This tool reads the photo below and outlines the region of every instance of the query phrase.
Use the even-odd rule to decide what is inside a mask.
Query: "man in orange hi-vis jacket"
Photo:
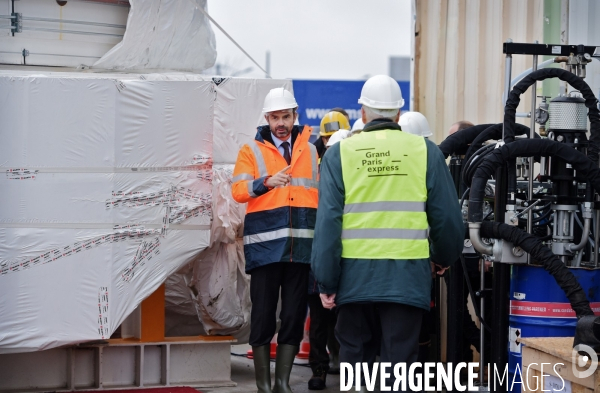
[[[246,272],[251,275],[251,298],[252,302],[250,343],[253,349],[256,382],[259,393],[291,393],[289,378],[294,359],[303,336],[303,325],[306,314],[308,278],[318,197],[318,168],[316,148],[309,141],[312,129],[308,127],[293,126],[297,116],[297,104],[292,94],[283,88],[274,88],[266,96],[263,109],[268,125],[259,127],[255,139],[241,148],[235,165],[232,190],[233,198],[240,203],[247,203],[244,230],[244,248],[246,263]],[[271,391],[270,368],[270,343],[276,331],[276,312],[280,289],[282,303],[280,315],[281,323],[278,338],[274,387]]]

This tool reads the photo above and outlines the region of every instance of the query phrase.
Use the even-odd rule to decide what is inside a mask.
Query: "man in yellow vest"
[[[363,132],[330,147],[322,160],[317,218],[312,251],[311,265],[319,285],[323,304],[327,309],[338,305],[337,337],[340,343],[340,361],[355,364],[361,362],[374,363],[376,353],[380,350],[381,362],[406,363],[406,371],[417,360],[419,330],[423,311],[429,309],[431,280],[430,259],[441,266],[447,266],[457,259],[462,251],[465,232],[453,182],[441,152],[434,143],[421,137],[402,132],[398,124],[399,110],[404,104],[398,83],[388,76],[381,75],[370,78],[364,85],[358,102],[362,105]]]

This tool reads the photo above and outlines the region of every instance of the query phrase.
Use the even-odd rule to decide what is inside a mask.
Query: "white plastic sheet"
[[[246,275],[242,240],[245,205],[237,204],[231,197],[231,192],[233,165],[224,166],[220,165],[214,168],[213,210],[214,208],[213,224],[211,230],[212,246],[203,252],[194,264],[190,284],[195,286],[198,315],[206,331],[213,334],[232,334],[241,341],[246,341],[249,334],[250,312],[251,306],[249,289],[250,277]]]
[[[195,332],[213,335],[232,335],[240,342],[247,342],[249,334],[251,305],[249,291],[250,278],[245,272],[242,236],[245,205],[236,203],[231,197],[231,192],[233,165],[214,165],[213,170],[213,220],[211,228],[211,246],[205,250],[191,263],[169,278],[167,282],[167,300],[169,312],[177,314],[179,318],[175,318],[180,325],[185,320],[180,317],[192,313],[201,323],[201,327],[197,326]],[[172,335],[178,335],[182,330],[167,320]]]
[[[214,162],[218,164],[235,164],[239,150],[242,145],[253,140],[256,134],[257,125],[266,124],[262,111],[264,98],[271,89],[281,87],[293,92],[292,80],[262,79],[223,78],[214,78],[216,95],[215,108],[214,135]]]
[[[143,80],[130,76],[119,79],[109,75],[63,76],[24,75],[16,73],[0,75],[0,132],[3,142],[0,146],[0,160],[3,174],[0,178],[0,342],[0,353],[33,351],[86,341],[108,338],[126,317],[169,276],[209,245],[212,195],[212,131],[214,92],[212,81]]]
[[[142,70],[149,69],[158,70],[191,71],[200,72],[213,66],[216,59],[216,48],[215,37],[207,17],[198,8],[206,10],[206,0],[130,0],[131,7],[129,13],[126,30],[122,41],[114,47],[93,65],[93,69],[126,70]]]
[[[167,279],[167,335],[232,334],[241,342],[248,341],[250,313],[249,278],[244,272],[242,229],[245,206],[237,204],[231,197],[232,165],[242,144],[252,140],[262,119],[261,109],[264,97],[273,86],[292,89],[291,81],[212,77],[186,73],[152,74],[39,73],[28,71],[0,71],[0,165],[5,173],[0,182],[0,353],[32,351],[109,337],[138,304]]]

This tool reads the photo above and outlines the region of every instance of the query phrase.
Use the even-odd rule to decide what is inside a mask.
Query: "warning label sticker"
[[[517,353],[521,354],[521,344],[516,340],[520,339],[521,335],[521,329],[519,328],[513,328],[511,327],[509,331],[509,338],[510,352]]]

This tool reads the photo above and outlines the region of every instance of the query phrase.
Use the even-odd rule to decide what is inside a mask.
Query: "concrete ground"
[[[246,352],[252,348],[248,345],[233,345],[231,351],[231,379],[238,385],[234,387],[210,388],[203,388],[197,389],[203,393],[256,393],[257,389],[255,384],[253,360],[246,358]],[[308,389],[308,381],[312,375],[312,371],[308,366],[307,362],[297,359],[293,368],[290,380],[290,385],[294,393],[300,393],[317,392]],[[340,375],[328,375],[326,383],[327,389],[320,391],[327,393],[336,392],[340,392]],[[271,360],[271,377],[273,382],[274,378],[275,361]],[[379,378],[377,380],[375,392],[379,392]],[[476,391],[488,391],[487,388]]]
[[[253,361],[250,359],[246,358],[246,351],[250,349],[250,345],[236,345],[232,346],[231,365],[231,377],[233,381],[237,383],[237,387],[217,388],[205,388],[199,390],[204,393],[253,393],[257,391],[255,383]],[[311,370],[305,362],[298,360],[293,367],[290,381],[290,385],[294,393],[303,393],[314,392],[308,390],[308,381],[312,375]],[[327,388],[320,392],[339,392],[339,375],[328,375],[326,382]],[[272,381],[274,377],[275,364],[273,360],[271,363]]]

